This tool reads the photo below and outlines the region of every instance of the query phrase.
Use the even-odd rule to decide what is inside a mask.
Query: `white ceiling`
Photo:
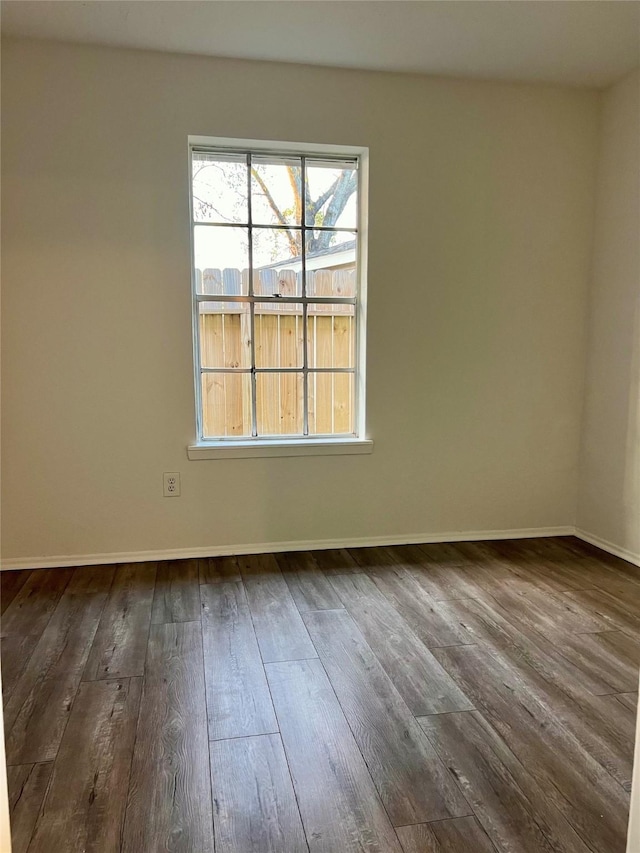
[[[584,86],[607,86],[640,64],[640,0],[416,0],[284,0],[138,0],[132,3],[121,0],[55,0],[2,0],[2,34],[187,53],[356,68],[523,81],[542,81]]]

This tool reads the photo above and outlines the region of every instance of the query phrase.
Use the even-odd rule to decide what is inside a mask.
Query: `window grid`
[[[303,436],[309,436],[309,420],[308,416],[309,402],[308,361],[308,303],[303,301]],[[302,297],[306,300],[306,183],[306,158],[301,157],[301,243]]]
[[[251,174],[252,152],[246,152],[247,174],[247,222],[232,222],[198,221],[191,211],[191,231],[197,226],[248,228],[248,295],[234,294],[202,294],[197,292],[194,279],[193,289],[196,326],[195,349],[197,369],[198,431],[200,440],[247,440],[248,436],[231,437],[227,436],[205,437],[202,417],[203,409],[201,376],[205,374],[251,374],[251,426],[253,439],[278,440],[293,438],[309,438],[309,374],[356,374],[356,367],[348,368],[331,367],[327,368],[309,368],[308,363],[308,304],[347,304],[357,306],[358,297],[327,296],[307,298],[307,276],[306,263],[307,249],[306,234],[308,230],[325,232],[354,234],[356,243],[356,257],[358,257],[358,220],[355,227],[345,228],[330,226],[306,226],[306,164],[308,158],[304,155],[295,155],[301,162],[301,224],[274,225],[253,223]],[[201,347],[198,308],[200,302],[241,302],[249,304],[250,322],[250,340],[251,368],[206,368],[201,365]],[[254,293],[253,238],[254,230],[287,230],[301,233],[301,296],[290,297],[258,295]],[[302,305],[303,333],[303,367],[256,368],[255,345],[255,306],[256,302],[265,303]],[[303,374],[303,433],[290,435],[282,434],[259,435],[257,429],[257,386],[256,377],[258,373],[269,374]],[[353,429],[352,433],[313,433],[314,439],[326,436],[332,438],[357,432],[358,413],[354,406],[352,417]],[[337,157],[325,156],[324,160],[339,163],[350,162],[358,169],[358,157]],[[190,157],[199,152],[216,153],[228,153],[217,148],[191,147]],[[356,311],[354,315],[356,337],[359,324]],[[192,256],[192,266],[195,271],[195,258]],[[268,152],[278,157],[278,151]]]
[[[248,235],[248,252],[249,270],[248,293],[251,298],[250,309],[251,366],[251,428],[253,437],[257,437],[257,384],[255,370],[256,359],[255,354],[255,305],[253,289],[253,246],[252,198],[251,175],[251,153],[247,153],[247,175]]]

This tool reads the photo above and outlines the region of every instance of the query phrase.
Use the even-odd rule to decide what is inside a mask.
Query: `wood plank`
[[[638,685],[638,673],[640,666],[640,642],[633,638],[619,631],[608,631],[597,633],[574,634],[563,638],[559,652],[583,672],[595,673],[607,689],[591,691],[600,694],[633,692]]]
[[[402,577],[408,576],[410,574],[406,567],[402,566],[400,560],[392,552],[388,547],[378,546],[373,547],[351,548],[347,551],[358,566],[360,570],[369,573],[372,569],[378,572],[389,571],[395,573]]]
[[[597,552],[597,554],[606,555],[606,553],[574,535],[564,535],[566,536],[550,537],[551,541],[555,541],[560,547],[573,554],[587,556],[592,555]]]
[[[65,590],[66,593],[108,593],[111,587],[115,575],[116,567],[113,565],[98,565],[80,566],[72,570],[72,576]]]
[[[256,412],[258,433],[262,435],[273,435],[281,432],[280,421],[280,384],[278,374],[261,374],[259,381],[256,377]],[[274,367],[278,365],[277,316],[267,315],[258,310],[255,314],[254,329],[256,363],[258,367]]]
[[[495,853],[494,847],[475,817],[464,817],[434,822],[430,824],[421,824],[396,828],[397,833],[405,853],[462,853],[466,851],[470,853]]]
[[[554,593],[595,587],[596,576],[601,579],[603,575],[599,567],[596,573],[590,571],[575,556],[561,547],[547,545],[545,540],[517,540],[476,543],[476,547],[486,555],[490,555],[509,572],[501,578],[500,586],[522,592],[538,590]]]
[[[200,622],[157,624],[151,627],[146,670],[134,751],[122,846],[123,853],[170,850],[174,853],[213,853],[214,846],[207,735],[206,707]]]
[[[319,401],[316,386],[316,375],[310,374],[308,377],[308,428],[311,435],[318,433],[318,419],[316,415],[318,408]],[[307,350],[310,363],[312,362],[315,353],[317,336],[316,331],[316,323],[317,317],[314,315],[309,315],[307,322]],[[314,288],[313,277],[316,273],[308,270],[307,275],[307,294],[312,293]]]
[[[640,572],[639,567],[633,564],[575,536],[564,536],[551,539],[558,546],[570,551],[582,557],[597,563],[602,566],[613,569],[632,582],[640,583]]]
[[[439,615],[457,632],[463,633],[467,642],[463,645],[482,643],[491,647],[502,648],[513,643],[515,637],[522,634],[508,618],[508,614],[501,608],[495,600],[485,592],[478,591],[478,598],[442,600],[436,603]]]
[[[333,405],[334,401],[332,375],[327,373],[310,373],[313,390],[313,427],[316,433],[323,434],[329,434],[333,432]],[[320,331],[320,327],[316,323],[316,346],[328,343]],[[316,322],[321,318],[316,317]]]
[[[633,752],[635,743],[635,733],[637,710],[637,693],[611,694],[599,697],[600,711],[605,718],[610,714],[617,720],[621,718],[626,719],[628,732],[627,739],[627,750],[630,755]],[[624,786],[627,791],[631,792],[631,781],[629,780]]]
[[[156,575],[156,563],[126,563],[117,569],[83,676],[84,681],[108,678],[118,678],[143,675]]]
[[[573,580],[568,582],[563,573],[558,576],[545,564],[532,562],[527,555],[520,551],[517,544],[510,541],[493,541],[484,543],[485,550],[493,555],[498,561],[502,561],[507,568],[511,577],[502,579],[501,586],[510,587],[516,591],[524,591],[532,589],[539,589],[551,592],[562,592],[575,587]]]
[[[629,609],[636,615],[640,610],[640,585],[625,579],[621,579],[616,575],[613,581],[607,579],[607,581],[599,584],[594,584],[594,589],[599,589],[606,593],[623,606]]]
[[[474,703],[488,722],[551,798],[558,809],[581,836],[590,840],[595,849],[604,853],[618,850],[626,832],[628,797],[622,787],[583,747],[538,698],[531,695],[529,678],[525,683],[513,669],[500,660],[496,654],[487,655],[486,650],[478,646],[459,646],[436,650],[434,654]]]
[[[470,809],[451,776],[435,753],[412,715],[350,616],[343,610],[307,612],[303,617],[347,719],[393,825],[417,823],[470,814]]]
[[[191,560],[169,561],[159,563],[158,567],[152,613],[152,624],[160,624],[197,621],[200,617],[200,601],[198,588],[199,578],[198,560]]]
[[[237,375],[227,374],[222,376],[224,388],[224,433],[217,432],[212,435],[218,435],[222,434],[242,436],[250,435],[250,383],[248,375]]]
[[[413,714],[420,715],[472,709],[472,704],[416,635],[366,574],[332,576],[331,582],[380,663]]]
[[[215,436],[226,435],[228,431],[225,415],[225,374],[202,374],[201,379],[203,414],[203,430],[205,436]]]
[[[40,639],[61,597],[73,574],[73,569],[45,569],[31,572],[2,617],[1,631],[2,641],[2,682],[3,698],[6,703]]]
[[[489,558],[477,549],[471,550],[472,543],[459,543],[468,545],[467,555],[452,544],[439,543],[432,546],[415,545],[391,546],[351,550],[355,558],[366,572],[377,577],[397,576],[405,581],[410,579],[423,590],[431,601],[437,602],[469,598],[506,582],[505,577],[514,578],[499,560]],[[425,547],[439,548],[428,556]],[[435,559],[436,552],[440,557]]]
[[[524,593],[532,591],[540,591],[550,593],[556,593],[575,588],[581,588],[585,585],[583,581],[578,583],[572,574],[570,578],[564,578],[564,572],[552,570],[548,564],[536,566],[522,554],[512,550],[509,543],[490,541],[492,542],[473,543],[475,552],[479,555],[483,576],[479,585],[487,594],[495,590],[509,589],[515,593]],[[457,543],[460,550],[463,554],[471,547],[472,543]]]
[[[618,597],[611,595],[603,590],[594,589],[588,590],[567,592],[562,595],[571,603],[579,606],[591,613],[593,617],[604,624],[603,630],[620,630],[630,633],[635,639],[640,639],[640,617],[636,601],[625,603]]]
[[[295,434],[301,431],[302,425],[302,402],[303,388],[302,375],[298,373],[284,373],[279,375],[280,407],[280,422],[278,431],[284,434]],[[274,318],[277,322],[276,332],[279,345],[279,366],[288,367],[302,367],[302,324],[295,315],[291,316],[282,315]]]
[[[14,571],[2,571],[0,574],[0,616],[4,613],[16,596],[31,574],[31,570],[18,570]]]
[[[211,774],[213,795],[216,851],[222,853],[309,853],[282,744],[278,734],[219,741],[211,744]]]
[[[354,366],[356,338],[356,332],[353,315],[354,308],[345,309],[352,315],[344,315],[345,306],[336,306],[331,310],[337,313],[329,320],[333,322],[332,334],[333,338],[333,362],[335,366]],[[355,376],[347,374],[334,374],[334,432],[354,432],[354,410]]]
[[[241,578],[236,556],[224,556],[222,557],[211,557],[198,560],[199,574],[199,580],[200,584],[211,584],[225,582],[238,582]]]
[[[593,549],[593,553],[589,554],[590,558],[595,560],[599,565],[615,572],[620,578],[640,586],[640,570],[638,566],[624,559],[604,551],[595,546],[591,546],[583,542],[583,544]]]
[[[491,583],[497,579],[504,582],[510,582],[515,578],[510,560],[506,559],[492,547],[493,541],[481,540],[483,541],[473,541],[455,542],[455,548],[462,558],[475,566],[481,566],[483,576]]]
[[[324,572],[320,569],[313,554],[307,551],[276,554],[276,560],[299,611],[342,608],[342,604]]]
[[[209,739],[233,738],[277,732],[278,728],[244,589],[240,581],[201,586],[203,639]]]
[[[608,624],[575,601],[563,594],[534,589],[520,593],[504,587],[499,590],[494,589],[491,593],[493,597],[508,614],[510,618],[547,636],[556,638],[567,633],[590,633],[607,630]]]
[[[452,624],[462,624],[479,644],[498,649],[510,648],[526,664],[548,681],[579,701],[587,694],[603,695],[616,690],[617,685],[627,685],[631,676],[633,686],[637,680],[637,667],[630,666],[615,649],[609,648],[603,634],[567,634],[562,636],[562,640],[554,643],[543,634],[509,615],[491,595],[484,593],[476,599],[441,602],[440,607]],[[625,635],[621,635],[630,645],[635,642]]]
[[[349,433],[354,431],[353,411],[353,399],[354,375],[337,373],[331,374],[333,381],[333,431],[336,433]]]
[[[347,549],[328,549],[324,550],[318,550],[313,552],[314,557],[318,566],[326,575],[337,574],[344,574],[354,572],[360,572],[361,569]]]
[[[457,543],[445,542],[437,542],[433,543],[422,543],[414,545],[400,546],[392,546],[391,550],[400,556],[403,562],[413,563],[424,567],[439,566],[448,570],[456,568],[468,569],[469,559],[457,548]]]
[[[565,592],[573,588],[579,590],[597,587],[607,590],[627,582],[640,584],[640,574],[637,569],[625,561],[594,548],[591,552],[568,541],[571,537],[521,541],[519,546],[528,561],[539,569],[541,567],[555,578],[560,578],[565,585]],[[526,543],[536,542],[533,547]]]
[[[475,814],[483,828],[498,850],[513,851],[562,851],[566,853],[586,853],[589,849],[552,802],[546,791],[533,777],[477,711],[422,718],[420,722],[442,758],[455,774],[467,796],[473,804]],[[460,845],[457,850],[477,849]]]
[[[409,571],[386,556],[384,549],[362,549],[376,554],[369,553],[363,557],[358,551],[358,559],[362,561],[362,567],[378,588],[400,614],[426,647],[430,648],[476,642],[474,636],[463,622],[453,623],[446,615],[441,603],[430,597]]]
[[[626,693],[614,694],[619,702],[625,707],[632,711],[635,715],[637,713],[638,699],[638,692],[632,692]]]
[[[594,554],[567,543],[568,537],[540,540],[541,555],[528,553],[527,558],[536,568],[537,573],[548,581],[550,575],[554,578],[561,578],[564,588],[557,584],[558,588],[565,592],[599,589],[615,596],[621,595],[624,603],[630,596],[635,599],[637,611],[640,594],[640,573],[638,569],[625,561],[602,552],[596,553],[600,549],[593,549]]]
[[[7,763],[20,764],[48,761],[55,758],[101,616],[107,593],[65,593],[59,602],[30,659],[4,708]]]
[[[332,366],[337,367],[354,367],[354,351],[355,341],[353,333],[353,324],[352,315],[342,314],[334,314],[329,320],[331,327],[331,331],[333,338],[333,351]],[[336,310],[343,310],[340,307]]]
[[[250,351],[245,350],[241,329],[241,318],[239,314],[222,315],[224,334],[223,335],[226,357],[222,363],[226,366],[249,364]],[[226,381],[225,410],[225,429],[234,434],[241,434],[244,421],[242,383],[242,379],[238,382],[236,377],[231,377],[227,375],[224,380],[236,379],[235,383]]]
[[[38,820],[29,853],[49,853],[53,850],[64,850],[70,853],[83,853],[90,850],[102,853],[119,853],[120,849],[133,746],[142,686],[141,678],[81,683],[57,757],[48,793]]]
[[[12,853],[27,853],[39,812],[47,790],[54,762],[35,764],[7,766],[7,775],[12,846]]]
[[[264,662],[282,661],[317,657],[317,653],[310,639],[300,615],[273,555],[250,555],[238,558],[262,658]]]
[[[252,401],[251,382],[243,380],[241,385],[242,393],[242,435],[247,436],[251,435],[252,425]],[[251,341],[252,335],[249,304],[239,305],[240,315],[240,333],[246,358],[250,358]],[[245,274],[243,271],[243,288],[248,292],[248,269]]]
[[[266,669],[301,815],[311,853],[363,853],[400,853],[399,843],[380,800],[367,768],[320,661],[316,659],[266,664]]]
[[[559,642],[555,643],[536,631],[523,627],[521,631],[515,631],[513,635],[514,645],[528,664],[546,679],[581,703],[585,694],[604,695],[617,690],[631,689],[637,682],[638,666],[633,666],[613,646],[616,641],[606,641],[602,633],[565,634]],[[473,606],[480,607],[480,602],[474,602]]]
[[[447,543],[397,546],[389,548],[389,552],[399,564],[405,567],[435,601],[469,598],[484,590],[493,588],[499,581],[499,576],[506,572],[498,563],[492,569],[485,569],[484,562],[476,555],[473,560],[453,544]]]
[[[576,555],[557,544],[557,540],[534,539],[490,543],[493,550],[503,556],[511,572],[530,586],[550,592],[562,592],[574,589],[592,588],[597,580],[607,574],[607,570],[584,563]]]
[[[628,791],[630,785],[632,770],[632,747],[635,735],[633,721],[617,706],[610,707],[604,697],[587,694],[574,675],[561,667],[554,666],[554,662],[551,658],[543,665],[529,665],[529,659],[535,664],[535,653],[523,654],[521,650],[509,644],[497,653],[492,650],[492,655],[497,658],[501,665],[509,668],[512,678],[511,685],[518,695],[522,694],[521,701],[530,713],[549,716],[573,736],[584,750],[596,760]]]

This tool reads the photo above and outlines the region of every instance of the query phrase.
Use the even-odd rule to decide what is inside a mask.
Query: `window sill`
[[[238,458],[349,455],[369,454],[373,452],[373,440],[342,438],[344,439],[305,439],[301,441],[255,441],[232,441],[200,443],[188,446],[187,452],[189,460],[231,459]]]

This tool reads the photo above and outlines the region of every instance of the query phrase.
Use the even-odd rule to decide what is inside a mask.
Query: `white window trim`
[[[224,442],[220,441],[203,442],[188,446],[187,451],[189,460],[232,458],[314,456],[343,455],[359,455],[373,453],[373,440],[350,438],[326,439],[309,438],[284,440],[278,439],[264,441],[260,440]]]
[[[201,417],[196,326],[199,320],[195,299],[193,314],[193,359],[195,388],[196,440],[186,448],[189,460],[257,457],[370,454],[373,450],[373,441],[365,436],[366,380],[367,257],[368,233],[368,188],[369,148],[357,146],[329,145],[220,137],[188,136],[188,163],[190,212],[190,260],[193,294],[194,290],[193,235],[193,213],[191,209],[191,151],[195,147],[246,149],[256,153],[296,153],[311,157],[328,155],[359,157],[357,247],[358,291],[356,301],[357,322],[356,367],[355,375],[356,389],[355,435],[288,437],[245,436],[237,438],[229,437],[208,440],[198,437],[198,426]]]

